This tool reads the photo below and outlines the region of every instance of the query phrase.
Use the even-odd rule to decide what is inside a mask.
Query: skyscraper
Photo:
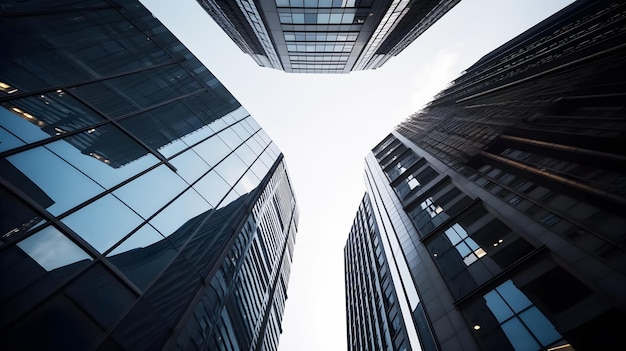
[[[408,340],[406,350],[587,350],[610,349],[625,343],[621,328],[626,322],[626,204],[625,105],[622,97],[626,80],[624,35],[626,27],[625,5],[616,1],[577,1],[484,57],[440,93],[424,110],[408,118],[366,156],[366,199],[371,205],[371,222],[366,237],[362,233],[364,205],[359,209],[345,251],[349,349],[375,349],[378,341],[362,337],[378,315],[386,316],[375,328],[388,333],[391,340]],[[368,284],[385,292],[394,290],[400,309],[381,309],[391,299],[364,287]],[[393,350],[403,350],[402,343],[395,343]],[[358,255],[353,247],[361,247]]]
[[[203,65],[138,1],[33,1],[5,4],[0,10],[3,49],[0,58],[0,350],[43,349],[65,350],[118,349],[136,350],[149,349],[273,350],[277,348],[299,213],[281,152],[243,107]]]
[[[373,69],[380,67],[390,58],[398,54],[448,11],[457,4],[460,0],[386,0],[382,1],[362,0],[197,0],[200,4],[241,49],[252,57],[260,66],[298,73],[347,73],[351,71]]]

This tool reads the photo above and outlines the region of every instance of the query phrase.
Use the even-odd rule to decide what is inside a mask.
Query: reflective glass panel
[[[236,133],[230,128],[228,129],[222,130],[219,134],[220,138],[233,150],[237,148],[243,141],[243,139]]]
[[[192,149],[210,165],[210,166],[214,166],[219,162],[231,152],[231,150],[222,139],[221,140],[218,136],[214,136],[199,144]]]
[[[209,165],[192,150],[188,150],[174,158],[170,161],[173,166],[177,168],[177,174],[179,175],[190,184],[194,182],[209,169]]]
[[[153,149],[161,151],[163,149],[165,155],[171,155],[181,150],[181,145],[173,143],[180,138],[201,128],[205,124],[198,117],[181,102],[171,104],[122,120],[118,122],[140,140]]]
[[[198,192],[201,195],[214,207],[217,206],[220,201],[232,187],[215,171],[211,171],[193,186]]]
[[[231,154],[215,168],[220,175],[225,179],[229,185],[234,185],[247,169],[247,165],[235,154]]]
[[[48,144],[46,147],[64,159],[104,187],[109,188],[157,163],[158,159],[146,149],[134,141],[113,125],[104,125],[104,126]]]
[[[32,142],[44,139],[50,137],[50,135],[43,131],[38,123],[38,120],[27,111],[23,110],[11,103],[3,103],[0,109],[0,126],[2,127],[24,142]],[[13,144],[18,143],[14,139]]]
[[[89,205],[61,220],[101,253],[105,251],[122,238],[141,223],[142,219],[134,212],[114,196],[109,194]]]
[[[79,261],[88,260],[92,260],[92,258],[53,226],[49,226],[34,235],[27,238],[17,244],[20,248],[48,272],[74,263]]]
[[[241,124],[243,123],[239,122],[231,126],[230,130],[234,131],[242,140],[246,140],[251,134],[250,132],[246,130],[246,128]]]
[[[103,188],[56,155],[43,147],[33,149],[10,156],[6,159],[10,162],[10,167],[0,167],[0,173],[3,177],[8,174],[12,183],[27,193],[35,191],[50,199],[43,204],[52,214],[57,215],[102,192]]]
[[[215,134],[215,132],[211,127],[207,126],[203,126],[203,127],[197,130],[192,133],[188,134],[181,138],[181,139],[186,145],[191,146]]]
[[[5,107],[11,105],[10,111],[16,116],[19,117],[40,129],[49,136],[56,136],[74,130],[90,126],[104,120],[90,109],[70,96],[64,91],[60,89],[53,92],[40,94],[36,96],[13,100],[9,103],[4,104]]]
[[[187,184],[167,166],[161,165],[113,192],[113,194],[144,218],[147,218],[179,194],[184,189]]]
[[[38,225],[43,223],[44,219],[37,213],[24,204],[14,196],[0,187],[0,212],[2,219],[0,222],[0,241],[6,241],[18,237],[22,234],[27,232]],[[50,201],[52,201],[44,194],[39,194]],[[3,162],[0,160],[0,167],[3,167]]]
[[[260,145],[256,138],[255,139],[254,137],[247,140],[245,145],[247,145],[256,155],[260,155],[264,149],[264,147]]]
[[[515,312],[518,312],[532,304],[528,298],[516,287],[511,280],[509,280],[499,286],[496,289],[502,296]]]
[[[540,349],[540,347],[528,331],[517,318],[514,318],[501,325],[504,332],[516,351],[535,351]]]
[[[150,222],[158,231],[166,237],[172,235],[187,222],[199,215],[209,210],[211,207],[201,196],[192,189],[190,189],[168,206],[154,218]],[[178,232],[182,235],[184,233]]]
[[[136,73],[121,76],[96,83],[78,86],[71,91],[99,110],[111,117],[115,117],[155,105],[198,90],[202,87],[180,65],[167,65],[141,71]]]
[[[5,129],[4,127],[0,126],[0,153],[20,146],[25,145],[25,143],[14,135]],[[3,109],[0,108],[0,125],[5,123],[3,122],[6,117],[2,116],[4,114]]]
[[[252,170],[248,170],[244,175],[239,181],[235,187],[235,190],[240,194],[246,194],[250,192],[256,188],[260,183],[260,179],[256,176]]]
[[[509,318],[513,315],[513,312],[510,307],[509,307],[495,290],[493,290],[484,296],[486,304],[499,322],[502,322]]]
[[[254,173],[259,179],[263,179],[267,174],[269,170],[269,167],[265,165],[266,164],[259,159],[252,165],[251,169]]]
[[[159,241],[164,240],[163,236],[151,226],[149,224],[145,224],[128,238],[125,240],[108,254],[107,253],[107,257],[113,256],[119,254],[130,251],[147,247]]]
[[[561,335],[556,330],[552,323],[535,307],[533,307],[523,312],[519,315],[522,320],[540,342],[544,346],[548,345],[555,341],[560,339]]]
[[[255,160],[258,156],[259,154],[254,152],[250,147],[245,144],[239,146],[239,147],[236,151],[235,149],[235,154],[240,157],[241,160],[247,165],[251,165]]]
[[[111,327],[123,314],[128,309],[136,299],[133,293],[124,285],[103,268],[102,264],[96,264],[71,283],[65,290],[67,296],[94,318],[102,327],[107,328]]]
[[[141,228],[108,255],[109,260],[113,263],[138,287],[142,290],[146,288],[149,284],[173,258],[177,252],[168,240],[165,240],[154,228],[147,224]]]

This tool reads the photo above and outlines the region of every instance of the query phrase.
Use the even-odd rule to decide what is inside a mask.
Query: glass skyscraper
[[[625,344],[622,327],[626,321],[626,186],[626,147],[623,90],[626,79],[624,36],[626,29],[626,5],[617,1],[577,1],[482,58],[442,92],[422,111],[411,116],[375,147],[365,160],[366,197],[357,214],[345,249],[348,344],[350,350],[605,350]]]
[[[461,0],[247,0],[197,0],[200,4],[241,49],[252,57],[260,66],[298,73],[346,73],[356,70],[375,69],[382,66],[388,59],[398,54]]]
[[[299,213],[281,152],[250,115],[197,58],[137,1],[61,1],[6,2],[0,9],[2,48],[0,59],[0,349],[90,350],[149,349],[273,350],[277,348]]]

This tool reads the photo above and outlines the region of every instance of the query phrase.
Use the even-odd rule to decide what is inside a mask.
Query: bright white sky
[[[343,250],[354,216],[365,190],[363,179],[364,156],[401,121],[418,110],[464,70],[484,55],[568,4],[572,0],[463,0],[406,49],[377,70],[357,72],[344,75],[291,74],[258,66],[233,43],[194,0],[140,0],[143,4],[191,50],[244,106],[277,144],[285,155],[300,210],[300,218],[279,351],[346,350],[346,337]]]

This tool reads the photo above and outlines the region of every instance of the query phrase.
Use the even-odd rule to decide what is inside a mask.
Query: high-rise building
[[[610,350],[626,342],[622,327],[626,322],[626,210],[626,105],[623,98],[626,81],[626,4],[618,1],[577,1],[479,60],[421,111],[403,122],[366,157],[366,197],[358,212],[345,249],[348,344],[350,350]]]
[[[0,350],[141,350],[146,349],[277,350],[299,213],[281,152],[250,115],[197,58],[137,1],[65,1],[17,1],[0,7],[1,42],[0,73]]]
[[[260,66],[298,73],[346,73],[359,70],[375,69],[382,66],[390,58],[398,54],[461,0],[249,0],[197,0],[200,4],[241,49],[245,53],[249,54]]]

